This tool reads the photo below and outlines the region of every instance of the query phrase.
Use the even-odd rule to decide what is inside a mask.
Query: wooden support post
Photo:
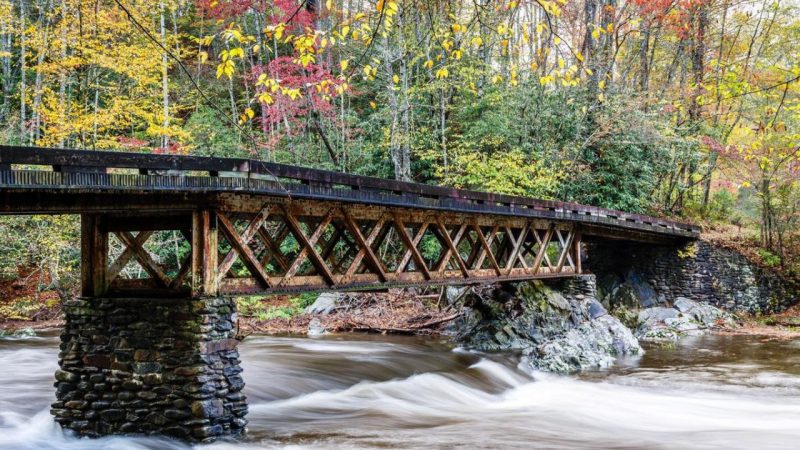
[[[106,293],[108,284],[107,279],[108,235],[102,228],[103,216],[94,214],[81,214],[81,294],[86,297],[99,297]]]
[[[193,297],[200,297],[206,295],[216,295],[218,291],[217,275],[218,271],[218,233],[216,215],[213,211],[204,210],[194,212],[192,216],[192,232],[191,289]]]
[[[581,256],[581,246],[582,236],[579,230],[575,230],[575,236],[573,241],[574,251],[574,255],[575,273],[580,274],[582,273]]]

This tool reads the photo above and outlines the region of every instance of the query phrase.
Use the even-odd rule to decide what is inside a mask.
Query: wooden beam
[[[405,225],[399,216],[395,215],[394,218],[395,227],[400,237],[407,249],[406,253],[410,253],[411,257],[413,257],[415,264],[426,280],[430,280],[432,278],[429,270],[422,256],[419,252],[416,246],[415,241],[418,243],[419,239],[415,237],[413,241],[406,231]],[[397,266],[397,273],[404,272],[405,263]],[[421,230],[424,234],[424,226],[422,226]],[[418,234],[421,239],[421,235],[418,232]]]
[[[479,227],[473,223],[472,226],[477,233],[479,241],[483,249],[477,263],[475,269],[480,271],[484,256],[488,256],[491,266],[499,277],[502,273],[502,272],[492,252],[489,241],[487,241]],[[493,239],[494,235],[497,231],[497,227],[494,227],[491,231],[489,240]]]
[[[134,256],[135,254],[134,250],[129,246],[125,246],[124,250],[112,264],[107,271],[107,283],[112,283]],[[134,239],[139,246],[142,246],[152,235],[154,231],[140,231]]]
[[[234,226],[224,213],[217,213],[217,219],[226,238],[232,246],[232,252],[235,251],[239,256],[244,264],[253,276],[266,288],[270,287],[269,276],[261,265],[259,260],[253,253],[244,237],[239,236]],[[220,268],[218,273],[223,274],[228,270]],[[251,233],[255,233],[254,229]]]
[[[230,229],[225,231],[232,233],[247,247],[257,232],[263,225],[269,216],[273,209],[273,205],[265,205],[260,210],[250,222],[240,236],[233,226],[231,222],[225,214],[218,212],[218,218],[226,224],[232,225]],[[223,259],[218,270],[218,277],[224,277],[232,267],[238,256],[245,257],[242,253],[234,250],[232,242],[232,248]],[[249,263],[243,261],[246,265]]]
[[[344,222],[355,239],[359,247],[359,251],[344,277],[343,282],[349,281],[353,276],[360,265],[361,262],[366,256],[368,264],[383,283],[388,279],[383,269],[382,265],[372,249],[372,245],[380,232],[381,232],[386,221],[385,217],[381,217],[375,225],[369,237],[365,238],[362,233],[356,222],[344,207],[341,211],[344,217]]]
[[[284,281],[294,276],[304,258],[308,257],[310,261],[321,275],[331,287],[336,284],[333,276],[329,268],[314,247],[314,246],[331,221],[333,216],[333,209],[330,210],[318,225],[313,233],[310,237],[306,237],[302,230],[298,221],[287,208],[284,208],[284,217],[288,226],[303,248],[300,251],[284,277]]]
[[[168,288],[171,281],[159,264],[154,261],[149,253],[137,241],[130,232],[122,231],[124,232],[116,232],[115,236],[128,247],[133,251],[135,258],[146,272],[155,280],[159,287]]]
[[[442,268],[438,271],[441,273],[447,265],[447,263],[451,256],[455,257],[458,266],[465,278],[469,278],[469,272],[460,254],[457,249],[457,244],[460,240],[467,226],[465,223],[461,225],[458,230],[455,237],[451,239],[450,235],[439,216],[436,223],[440,229],[446,245],[448,249],[445,257],[443,261]]]

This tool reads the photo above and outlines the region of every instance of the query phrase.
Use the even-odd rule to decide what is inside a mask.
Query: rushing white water
[[[650,349],[643,359],[622,361],[614,370],[566,376],[527,372],[512,355],[485,355],[457,350],[435,340],[343,336],[320,339],[267,337],[250,337],[241,347],[250,411],[249,435],[243,441],[218,443],[202,448],[221,449],[302,448],[573,448],[799,448],[800,437],[800,346],[795,342],[775,342],[746,337],[712,336],[684,341],[673,349]],[[56,337],[0,341],[0,449],[187,449],[186,444],[164,438],[142,437],[111,437],[100,439],[80,439],[61,431],[47,413],[53,397],[52,374],[56,368],[57,342]]]

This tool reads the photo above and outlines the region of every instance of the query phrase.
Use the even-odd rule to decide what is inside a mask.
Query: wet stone
[[[211,442],[218,437],[243,431],[247,408],[244,396],[239,392],[244,386],[237,347],[231,331],[235,322],[235,302],[224,298],[176,300],[172,299],[104,299],[89,298],[67,304],[64,308],[66,323],[62,335],[59,355],[61,367],[55,374],[57,400],[50,409],[60,425],[81,435],[94,436],[122,433],[161,434],[197,442]]]

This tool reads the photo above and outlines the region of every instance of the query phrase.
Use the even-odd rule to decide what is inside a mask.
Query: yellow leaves
[[[392,77],[392,80],[394,84],[398,84],[400,83],[400,79],[398,75],[396,74],[395,73]]]
[[[457,60],[461,59],[463,55],[463,52],[460,50],[454,50],[451,54],[452,57]]]
[[[603,102],[605,101],[605,96],[603,92],[599,93],[597,97],[598,101],[602,103]]]
[[[374,101],[370,101],[369,103],[370,107],[374,110],[377,109],[377,105]]]
[[[577,51],[575,54],[576,57],[579,62],[584,62],[584,57],[580,51]]]
[[[398,6],[396,1],[390,0],[387,2],[383,0],[379,0],[376,5],[376,10],[380,13],[382,13],[389,17],[396,15],[398,11]]]
[[[428,59],[423,65],[425,68],[430,69],[433,67],[434,63],[432,60]]]
[[[285,30],[286,24],[284,23],[279,23],[279,24],[267,26],[264,30],[265,35],[269,38],[274,38],[278,40],[282,39]]]
[[[341,72],[345,72],[347,69],[349,65],[349,60],[345,60],[347,59],[340,61],[339,65],[340,65]]]
[[[229,42],[234,41],[242,43],[252,42],[255,41],[255,37],[248,35],[244,35],[237,29],[232,27],[227,29],[222,33],[222,37],[225,42]]]
[[[559,57],[558,60],[558,65],[560,69],[564,69],[565,67],[565,61],[563,58]]]
[[[549,75],[541,77],[540,76],[539,81],[540,85],[545,86],[549,84],[552,84],[555,80],[554,76],[552,75]]]
[[[443,67],[443,68],[438,69],[435,74],[436,78],[439,79],[444,79],[448,77],[449,75],[449,71],[447,68]]]
[[[257,95],[258,102],[259,101],[265,104],[270,105],[274,103],[274,97],[268,92],[262,92]]]
[[[340,33],[343,38],[346,38],[350,33],[350,28],[348,25],[344,25],[341,29]]]
[[[326,9],[330,11],[333,10],[334,7],[333,0],[327,0],[326,3]]]
[[[205,63],[207,61],[208,57],[208,53],[204,51],[202,51],[198,53],[198,57],[201,63]]]
[[[480,36],[476,36],[472,38],[471,43],[474,47],[479,47],[483,45],[483,40]]]
[[[229,59],[224,59],[222,63],[217,66],[216,78],[220,78],[223,74],[231,78],[234,72],[235,68],[233,61]]]
[[[604,90],[606,86],[606,81],[604,80],[600,80],[598,85],[600,90]]]
[[[505,24],[500,24],[497,28],[497,33],[502,36],[508,33],[509,29],[509,27]]]
[[[498,84],[502,83],[504,79],[502,75],[498,74],[496,74],[491,78],[491,82],[494,84]]]
[[[747,188],[751,187],[751,183],[748,181],[743,181],[740,186],[742,188]]]
[[[338,95],[342,95],[349,89],[349,85],[346,83],[342,83],[337,85],[336,84],[335,91],[336,91]]]
[[[237,47],[232,49],[231,49],[229,53],[230,58],[232,59],[237,57],[242,58],[244,57],[244,52],[242,48],[241,47]]]
[[[442,47],[447,51],[448,51],[452,48],[453,44],[453,42],[449,40],[446,40],[442,42]]]
[[[241,114],[239,119],[239,123],[242,124],[246,122],[254,117],[255,113],[250,107],[247,107],[242,114]]]
[[[377,74],[377,68],[368,64],[363,67],[364,78],[367,80],[374,80],[374,79]]]
[[[300,89],[296,88],[281,88],[281,93],[289,97],[293,100],[295,100],[301,96],[302,95]]]
[[[451,25],[451,31],[455,34],[461,33],[461,32],[465,30],[465,27],[457,23],[455,23]]]
[[[596,27],[592,32],[591,34],[593,38],[593,39],[598,40],[602,31],[602,28]]]
[[[561,42],[561,38],[560,38],[556,36],[554,39],[554,43],[555,45],[559,45]]]

